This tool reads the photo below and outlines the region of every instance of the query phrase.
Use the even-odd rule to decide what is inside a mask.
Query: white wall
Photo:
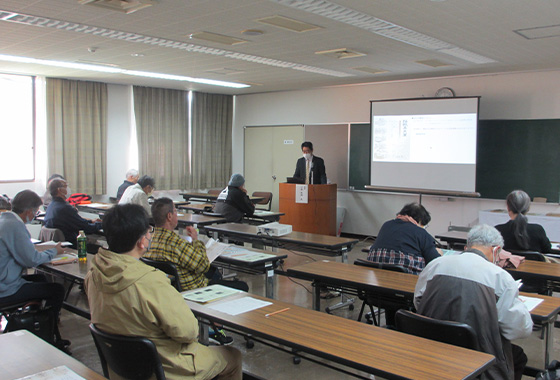
[[[129,145],[131,129],[131,86],[117,85],[108,85],[108,131],[107,136],[108,140],[107,149],[107,193],[111,196],[115,196],[119,185],[124,181],[126,171],[136,165],[129,157],[129,153],[130,149]],[[12,198],[20,191],[26,189],[30,189],[42,196],[44,194],[46,185],[45,180],[46,176],[46,148],[41,148],[44,142],[36,141],[39,149],[36,156],[36,180],[29,182],[0,183],[0,194],[6,194]],[[44,133],[37,133],[37,140],[42,135],[44,139]],[[77,190],[69,183],[72,191]],[[39,172],[41,169],[45,172]]]
[[[138,169],[135,163],[131,163],[130,155],[131,123],[131,96],[132,86],[112,85],[108,86],[108,121],[107,144],[107,194],[112,197],[116,196],[117,190],[124,180],[126,172],[132,168]]]
[[[440,87],[452,87],[457,96],[481,96],[480,119],[543,119],[560,118],[560,71],[456,77],[342,86],[300,91],[294,91],[236,96],[233,128],[233,172],[243,172],[243,126],[333,123],[369,123],[369,100],[405,98],[432,97]],[[338,191],[338,206],[347,208],[343,232],[371,235],[376,235],[382,223],[395,215],[405,203],[418,200],[418,196],[360,192]],[[448,198],[423,196],[422,202],[432,215],[429,231],[435,233],[445,231],[448,225],[476,225],[479,210],[505,207],[504,202],[497,200]],[[558,210],[558,204],[540,205],[534,204],[531,212],[547,212]]]

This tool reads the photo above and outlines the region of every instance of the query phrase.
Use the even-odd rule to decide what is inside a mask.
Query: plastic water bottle
[[[83,230],[80,230],[77,238],[78,256],[79,262],[86,262],[87,260],[87,238]]]

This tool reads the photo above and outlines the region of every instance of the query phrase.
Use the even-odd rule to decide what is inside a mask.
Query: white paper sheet
[[[52,241],[49,241],[43,242],[35,245],[40,246],[45,246],[50,245],[54,246],[58,244],[58,242],[55,242],[51,240]],[[66,247],[64,246],[69,246],[73,245],[69,242],[61,242],[61,246]]]
[[[228,249],[229,245],[224,243],[219,242],[212,238],[210,238],[206,243],[206,250],[207,256],[211,264],[218,256],[219,256],[223,253]]]
[[[184,299],[195,302],[204,303],[212,301],[226,297],[240,292],[239,290],[220,285],[211,285],[206,287],[189,291],[182,293]]]
[[[214,304],[208,307],[208,308],[221,312],[232,315],[236,315],[240,314],[261,308],[273,304],[270,302],[260,300],[250,297],[241,298],[225,302],[218,304]]]
[[[529,311],[531,311],[536,307],[542,302],[543,302],[543,299],[533,297],[529,297],[520,295],[519,298],[525,305]]]
[[[226,257],[242,261],[249,262],[253,262],[257,261],[272,258],[276,255],[259,252],[252,251],[241,247],[235,246],[229,246],[221,255],[222,257]]]
[[[60,366],[54,368],[21,378],[16,380],[86,380],[65,366]]]

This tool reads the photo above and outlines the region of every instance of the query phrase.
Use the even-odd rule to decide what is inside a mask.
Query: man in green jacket
[[[142,206],[131,204],[116,206],[104,215],[103,227],[110,250],[100,249],[85,280],[85,287],[91,311],[91,321],[100,329],[109,333],[132,336],[140,336],[150,339],[156,345],[167,378],[172,379],[242,379],[242,354],[234,348],[225,346],[207,347],[198,343],[198,322],[182,297],[171,284],[164,273],[139,261],[145,252],[151,240],[152,227],[148,224],[148,217]]]

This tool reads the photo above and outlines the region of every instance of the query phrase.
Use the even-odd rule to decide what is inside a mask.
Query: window
[[[34,156],[34,77],[0,74],[0,162],[2,166],[0,173],[0,182],[23,181],[33,181],[35,176]]]

